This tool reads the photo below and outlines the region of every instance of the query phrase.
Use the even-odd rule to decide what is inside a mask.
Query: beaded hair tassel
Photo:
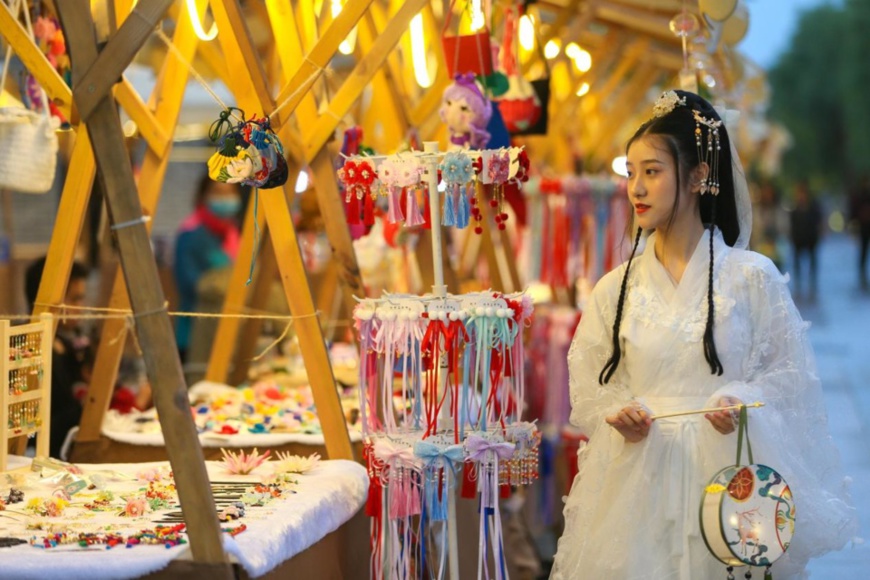
[[[700,194],[710,193],[715,196],[719,193],[720,187],[718,175],[719,165],[719,154],[721,150],[720,134],[719,130],[722,124],[722,120],[707,119],[696,110],[692,110],[695,121],[695,140],[698,153],[699,163],[706,163],[708,167],[707,176],[701,181]],[[706,127],[706,133],[702,128]]]

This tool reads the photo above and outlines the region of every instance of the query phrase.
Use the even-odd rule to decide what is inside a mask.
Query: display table
[[[367,571],[368,558],[364,516],[359,512],[367,497],[368,479],[365,469],[354,461],[323,461],[309,473],[294,476],[298,482],[281,496],[260,507],[248,506],[244,517],[222,524],[224,528],[236,528],[245,523],[247,529],[234,537],[224,536],[224,549],[238,565],[241,576],[256,578],[292,564],[308,570],[306,577],[348,577],[339,569]],[[128,549],[121,545],[108,550],[104,544],[82,548],[75,544],[46,548],[23,544],[0,549],[0,578],[32,579],[57,578],[90,580],[136,578],[154,573],[156,578],[171,575],[172,568],[166,569],[171,562],[190,558],[188,546],[137,545]],[[9,505],[0,520],[0,537],[44,538],[48,532],[26,530],[26,524],[39,520],[73,532],[101,531],[109,523],[113,532],[121,535],[151,528],[169,512],[178,512],[177,506],[136,517],[121,517],[117,511],[91,512],[82,507],[96,493],[85,490],[72,496],[71,502],[60,517],[50,517],[27,514],[25,507],[31,498],[51,496],[50,484],[29,471],[23,484],[24,502]],[[79,465],[85,478],[98,474],[116,497],[116,503],[123,512],[126,497],[148,483],[136,480],[136,475],[150,469],[169,468],[166,463]],[[253,474],[245,476],[229,475],[221,462],[207,462],[209,477],[212,482],[258,483],[263,475],[270,473],[268,464],[260,466]],[[6,476],[1,474],[0,492],[5,498],[9,489]],[[343,531],[349,522],[363,531]],[[323,566],[333,571],[321,575],[318,566]],[[196,566],[179,562],[172,567]],[[315,554],[306,555],[310,548]]]
[[[220,459],[220,448],[239,448],[248,451],[257,448],[306,455],[316,452],[326,456],[325,445],[309,388],[281,388],[275,387],[275,399],[268,398],[273,383],[261,382],[252,387],[238,388],[216,383],[202,381],[190,388],[191,405],[199,433],[198,437],[207,460]],[[77,442],[72,451],[72,459],[77,462],[94,463],[127,461],[140,462],[168,460],[161,428],[154,408],[144,412],[134,411],[123,415],[112,409],[105,414],[99,441]],[[351,388],[341,398],[349,424],[348,431],[357,457],[361,457],[361,434],[358,427],[350,424],[358,406],[357,389]]]

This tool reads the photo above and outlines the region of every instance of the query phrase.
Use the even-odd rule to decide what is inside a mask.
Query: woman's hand
[[[615,414],[606,417],[605,421],[620,433],[628,442],[635,443],[641,441],[647,437],[652,421],[647,411],[638,405],[630,405],[625,407]]]
[[[733,409],[731,410],[724,410],[711,413],[705,414],[706,418],[717,431],[725,435],[732,433],[737,428],[739,415],[739,410]],[[740,400],[734,397],[726,396],[719,399],[718,407],[727,407],[744,404]]]

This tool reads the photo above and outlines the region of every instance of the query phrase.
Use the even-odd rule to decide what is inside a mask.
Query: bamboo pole
[[[148,234],[145,228],[130,161],[126,150],[118,112],[108,87],[84,121],[89,123],[89,131],[112,224],[117,237],[121,262],[129,291],[139,338],[167,446],[167,453],[175,475],[179,498],[188,528],[193,559],[198,562],[225,565],[215,569],[219,577],[232,578],[232,573],[222,548],[222,537],[201,449],[198,443],[195,425],[191,416],[177,350],[174,346],[172,326],[167,313]],[[69,0],[56,6],[72,61],[74,95],[82,79],[82,71],[89,69],[98,58],[88,0]]]
[[[149,215],[155,215],[172,148],[172,137],[180,112],[189,74],[187,66],[170,51],[158,76],[158,82],[148,103],[155,108],[154,116],[157,122],[169,136],[165,150],[161,153],[149,147],[145,152],[138,187],[140,201],[144,212]],[[89,387],[77,438],[78,449],[74,448],[74,456],[85,452],[83,444],[99,441],[103,418],[110,402],[128,331],[126,320],[112,319],[104,322],[94,365],[93,380]],[[172,41],[181,57],[188,61],[194,57],[198,41],[193,32],[188,13],[185,9],[180,15]],[[109,301],[109,308],[129,309],[130,304],[123,274],[119,270],[115,276]],[[196,0],[200,9],[204,8],[207,0]],[[145,228],[150,230],[150,221]]]

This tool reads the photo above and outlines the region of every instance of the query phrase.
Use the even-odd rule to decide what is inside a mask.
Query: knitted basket
[[[55,176],[58,146],[57,136],[55,132],[56,120],[20,107],[0,108],[0,189],[7,189],[27,193],[46,193],[51,187]]]

